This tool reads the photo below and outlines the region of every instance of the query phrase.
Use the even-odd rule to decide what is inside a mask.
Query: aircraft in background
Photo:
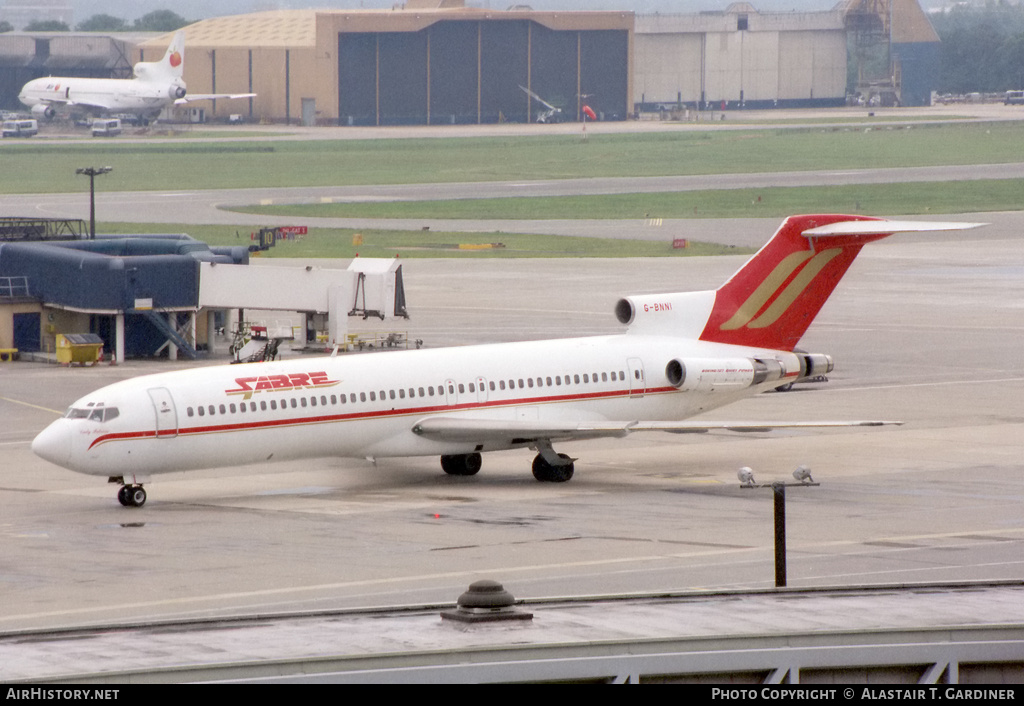
[[[44,77],[30,81],[24,85],[18,97],[23,104],[29,107],[34,116],[52,119],[59,112],[80,110],[95,115],[125,113],[137,114],[145,120],[154,119],[167,106],[201,100],[255,97],[252,93],[230,94],[188,94],[183,77],[185,34],[180,30],[174,36],[163,58],[157,62],[140,62],[134,65],[134,77],[129,79],[113,79],[66,77]]]
[[[626,436],[639,431],[690,433],[714,430],[759,431],[782,428],[883,425],[881,421],[790,422],[696,421],[685,420],[749,396],[828,372],[833,364],[829,355],[798,352],[796,345],[864,244],[895,233],[967,229],[981,224],[900,222],[855,216],[811,215],[789,217],[771,240],[718,290],[632,296],[618,300],[614,313],[628,331],[617,335],[407,351],[210,367],[149,375],[116,383],[81,398],[33,440],[32,449],[40,458],[77,472],[105,477],[122,485],[117,497],[124,506],[141,506],[147,498],[142,484],[162,473],[302,458],[336,456],[369,458],[438,455],[445,473],[472,476],[481,468],[481,453],[529,447],[537,451],[532,470],[538,481],[564,482],[573,476],[575,459],[553,448],[564,441]]]

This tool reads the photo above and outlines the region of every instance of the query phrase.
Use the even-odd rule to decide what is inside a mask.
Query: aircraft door
[[[475,381],[477,389],[476,394],[478,403],[484,403],[488,400],[487,380],[481,377],[477,377]]]
[[[154,407],[156,438],[169,438],[177,436],[178,423],[175,405],[168,389],[164,388],[150,388],[148,392]]]
[[[630,398],[636,398],[643,397],[645,390],[645,378],[642,360],[635,358],[629,358],[627,361],[630,389]]]
[[[458,403],[457,385],[454,380],[445,380],[444,387],[444,392],[446,405],[453,406]]]

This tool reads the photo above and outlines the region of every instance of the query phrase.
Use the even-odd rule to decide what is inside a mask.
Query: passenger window
[[[395,391],[393,389],[389,391],[389,395],[390,399],[394,400],[396,397]],[[383,394],[382,392],[382,396],[383,398]]]
[[[460,383],[458,385],[458,390],[461,395],[465,392],[464,384]]]
[[[205,408],[201,406],[200,405],[197,409],[199,417],[205,416]]]
[[[550,387],[552,384],[552,379],[551,377],[547,377],[546,380],[546,385]]]
[[[602,373],[602,381],[607,383],[608,379],[607,373]]]
[[[405,389],[399,389],[399,398],[401,399],[405,399],[406,395],[405,393]]]
[[[506,389],[506,385],[504,380],[503,380],[499,382],[499,384],[500,390],[504,390]]]
[[[192,407],[188,407],[187,410],[187,416],[189,417],[193,417],[194,415],[194,411]]]
[[[277,408],[277,401],[275,400],[271,400],[270,402],[270,406],[271,410],[276,410]]]
[[[417,389],[420,397],[424,397],[424,389],[425,388],[421,387]]]
[[[534,384],[534,380],[531,378],[527,379],[528,388],[533,388]]]
[[[468,389],[469,387],[469,392],[472,393],[476,391],[475,388],[475,384],[473,383],[469,383]]]
[[[236,413],[236,406],[233,402],[229,406],[229,410],[232,414]]]
[[[213,405],[209,405],[208,408],[208,412],[211,416],[215,414],[216,413],[215,406]]]
[[[368,394],[370,394],[370,400],[372,401],[376,401],[376,393],[372,391]]]
[[[265,401],[261,401],[260,403],[260,407],[261,411],[266,411],[267,409],[267,402]]]
[[[577,384],[581,383],[580,382],[580,376],[577,374],[575,374],[574,377],[574,382]]]
[[[304,398],[300,398],[300,406],[304,408],[307,407],[307,398],[303,397]],[[315,405],[315,398],[313,402]]]
[[[239,406],[239,412],[242,413],[246,413],[247,411],[247,404],[243,402]]]
[[[366,400],[366,394],[365,392],[361,392],[360,394],[359,392],[360,401],[365,402]]]
[[[583,382],[585,383],[589,383],[589,379],[588,374],[583,374]]]
[[[556,376],[555,378],[555,382],[556,386],[560,386],[562,384],[561,381],[561,376]]]

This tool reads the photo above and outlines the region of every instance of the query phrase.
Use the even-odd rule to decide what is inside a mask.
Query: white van
[[[98,119],[93,121],[91,126],[92,136],[97,137],[112,137],[121,134],[122,130],[120,119],[111,118],[109,119]]]
[[[38,134],[38,124],[36,120],[32,119],[22,119],[18,120],[5,120],[2,124],[2,138],[15,137],[30,137]]]

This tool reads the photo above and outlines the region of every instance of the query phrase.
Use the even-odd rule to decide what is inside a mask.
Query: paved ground
[[[33,435],[78,395],[115,379],[167,367],[167,362],[134,362],[115,368],[60,369],[31,364],[0,365],[0,442],[5,460],[0,481],[0,588],[5,594],[0,629],[273,610],[451,601],[478,577],[501,580],[519,597],[534,597],[696,588],[764,587],[773,584],[770,494],[737,487],[736,468],[749,464],[761,482],[787,477],[796,464],[808,463],[823,486],[790,491],[790,586],[1022,578],[1022,463],[1024,364],[1017,344],[1024,329],[1024,242],[1018,228],[998,225],[965,234],[916,235],[868,246],[805,339],[807,350],[833,353],[839,366],[830,383],[790,393],[766,395],[718,412],[721,419],[903,419],[903,428],[742,436],[650,436],[565,446],[578,460],[576,478],[565,486],[538,485],[529,474],[530,452],[492,454],[476,478],[445,477],[434,458],[378,462],[332,459],[176,475],[151,484],[147,507],[133,511],[118,506],[111,486],[61,470],[33,457],[27,446]],[[609,332],[619,329],[610,311],[618,294],[716,286],[740,264],[737,257],[687,260],[406,262],[411,336],[436,345]]]
[[[29,440],[79,395],[114,380],[168,367],[164,362],[133,362],[114,368],[62,369],[33,364],[0,365],[0,630],[288,610],[450,602],[477,578],[494,578],[520,598],[667,590],[764,588],[772,585],[771,499],[768,492],[738,488],[736,468],[751,465],[759,482],[785,478],[797,464],[808,463],[822,486],[789,492],[789,585],[798,587],[946,580],[1022,579],[1024,391],[1024,224],[1018,213],[966,217],[994,224],[977,232],[897,237],[868,246],[803,342],[807,350],[834,354],[838,367],[828,384],[764,396],[718,412],[720,419],[903,419],[905,427],[764,435],[651,436],[568,445],[565,450],[579,458],[575,479],[564,486],[540,485],[530,476],[528,451],[490,455],[478,477],[453,479],[440,472],[436,458],[378,462],[332,459],[175,475],[150,485],[147,506],[131,511],[116,504],[113,487],[51,466],[30,454]],[[701,260],[406,261],[405,276],[412,317],[408,333],[432,346],[619,331],[611,309],[620,294],[714,288],[737,268],[739,258]],[[527,224],[547,232],[614,232],[626,237],[688,237],[757,246],[771,236],[777,221],[670,221],[657,230],[636,222]],[[148,195],[137,208],[153,217],[190,203],[205,218],[225,195]],[[0,198],[0,215],[55,215],[60,197]]]

